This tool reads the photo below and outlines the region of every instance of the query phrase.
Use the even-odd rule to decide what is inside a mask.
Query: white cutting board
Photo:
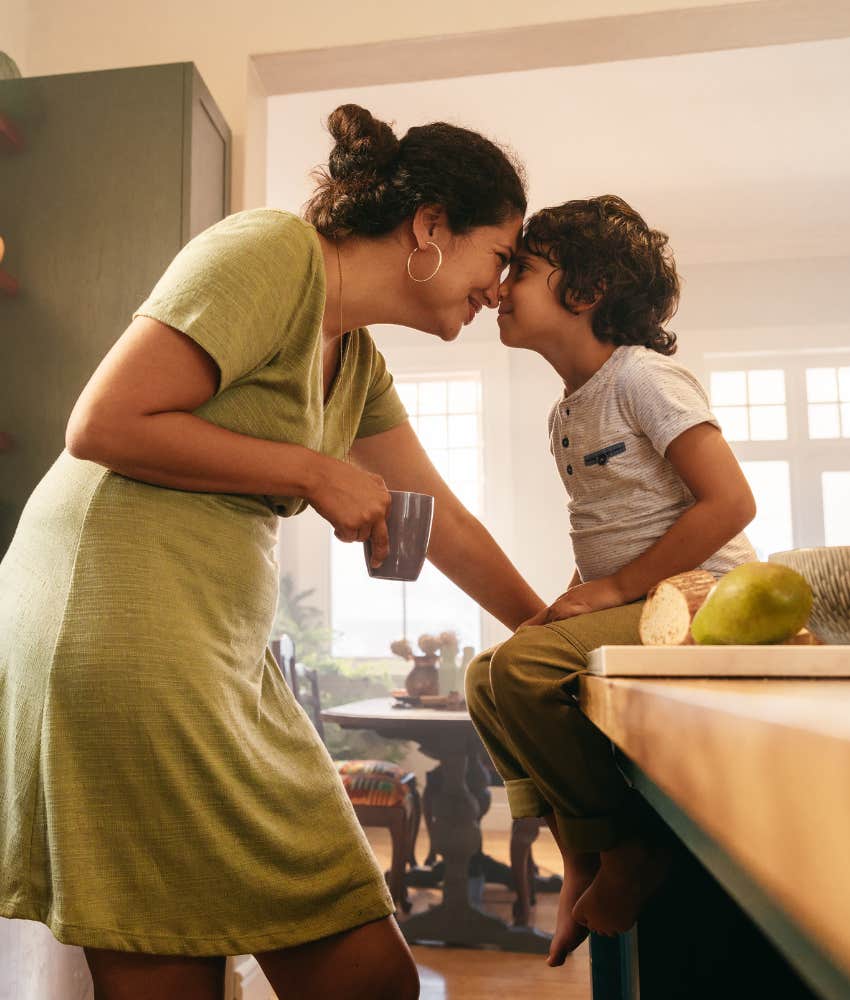
[[[798,646],[635,646],[603,646],[589,653],[589,673],[596,675],[614,677],[723,677],[850,678],[850,645]]]

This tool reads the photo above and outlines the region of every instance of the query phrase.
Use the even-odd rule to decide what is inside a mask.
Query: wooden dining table
[[[438,942],[458,946],[493,946],[506,950],[544,954],[548,952],[551,936],[533,928],[510,926],[497,916],[486,912],[470,900],[469,870],[471,858],[481,850],[480,810],[478,798],[469,787],[469,775],[476,770],[467,767],[469,758],[480,751],[481,744],[467,711],[400,706],[391,697],[354,702],[323,710],[322,721],[335,723],[346,729],[367,729],[386,737],[416,742],[424,754],[442,764],[443,779],[434,790],[433,807],[432,847],[444,860],[443,900],[426,911],[398,920],[408,942]]]

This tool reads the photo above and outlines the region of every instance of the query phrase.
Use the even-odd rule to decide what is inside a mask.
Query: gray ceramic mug
[[[434,496],[406,491],[390,491],[392,502],[387,518],[389,541],[389,552],[383,563],[377,569],[371,565],[371,541],[364,542],[364,552],[368,572],[371,577],[392,580],[413,581],[418,578],[426,557],[430,537],[434,507]]]

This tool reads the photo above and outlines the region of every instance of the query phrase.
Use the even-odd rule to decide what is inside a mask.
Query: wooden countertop
[[[850,972],[850,680],[720,679],[636,679],[582,676],[582,710],[660,788],[743,867],[763,890],[844,969]]]

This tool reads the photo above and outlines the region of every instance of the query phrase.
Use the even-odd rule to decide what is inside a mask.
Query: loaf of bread
[[[715,578],[709,571],[698,569],[676,575],[661,581],[649,591],[639,624],[640,642],[645,645],[686,645],[693,644],[690,628],[692,619],[705,600],[709,592],[716,582]]]

